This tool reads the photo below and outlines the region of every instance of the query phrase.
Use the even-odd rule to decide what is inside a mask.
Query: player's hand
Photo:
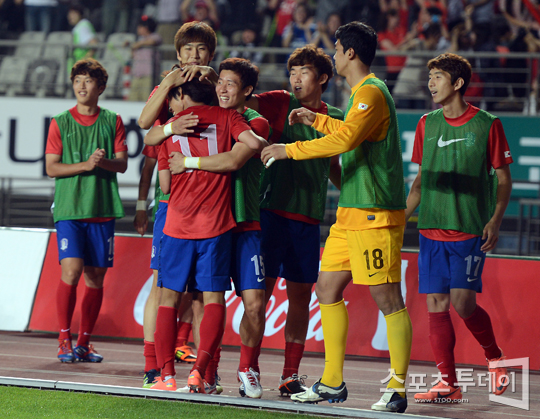
[[[266,168],[270,167],[271,164],[276,160],[284,160],[288,158],[284,144],[275,144],[264,148],[261,154],[261,159]]]
[[[147,211],[145,210],[138,210],[140,211],[136,211],[136,214],[133,222],[135,229],[141,236],[144,235],[147,229],[148,225],[148,218]]]
[[[172,175],[180,174],[186,171],[186,169],[184,165],[184,161],[185,157],[182,153],[174,151],[170,153],[168,163],[169,161],[169,169]]]
[[[104,158],[105,156],[105,151],[106,150],[97,148],[87,161],[87,171],[91,171],[95,169],[95,167],[99,166],[99,165]]]
[[[193,127],[197,126],[199,119],[197,115],[193,115],[193,111],[191,113],[180,116],[179,118],[172,122],[172,128],[173,134],[181,135],[185,135],[194,132]]]
[[[206,82],[213,85],[216,84],[219,77],[213,68],[209,66],[191,65],[187,65],[182,69],[183,75],[187,81],[192,81],[196,76],[202,82]]]
[[[162,84],[165,83],[168,87],[173,88],[181,85],[187,81],[188,80],[184,77],[182,69],[175,69],[167,74],[167,76],[163,79]]]
[[[294,125],[297,123],[302,123],[310,127],[314,122],[317,114],[305,108],[299,108],[293,110],[289,115],[289,125]]]
[[[489,221],[484,228],[482,238],[482,239],[487,241],[481,246],[480,250],[483,252],[487,252],[493,249],[496,245],[498,241],[499,237],[499,225],[492,221]]]

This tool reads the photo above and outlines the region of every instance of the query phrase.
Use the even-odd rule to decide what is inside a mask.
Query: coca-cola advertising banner
[[[535,293],[530,291],[537,288],[537,274],[540,267],[540,261],[494,257],[489,257],[485,265],[483,277],[484,292],[478,295],[478,303],[490,314],[498,343],[509,358],[530,357],[531,369],[540,369],[540,358],[534,355],[540,352],[540,334],[530,332],[535,329],[534,320],[537,316]],[[94,331],[94,335],[133,338],[143,338],[142,313],[152,282],[152,272],[149,268],[151,240],[147,238],[116,236],[114,268],[110,269],[106,277],[103,306]],[[385,321],[371,297],[367,287],[350,284],[345,291],[344,297],[349,313],[349,333],[346,354],[388,358]],[[428,319],[425,296],[418,294],[417,253],[402,252],[402,292],[413,323],[413,338],[412,359],[433,361],[428,335]],[[50,239],[30,321],[29,330],[57,332],[56,305],[56,290],[61,271],[58,261],[56,235],[52,232]],[[280,278],[267,308],[265,337],[262,348],[284,349],[284,329],[288,303],[284,279]],[[465,364],[485,365],[485,359],[481,348],[452,308],[452,318],[456,332],[456,362]],[[227,311],[227,323],[223,345],[240,346],[239,327],[243,312],[242,300],[233,292],[226,293]],[[323,336],[317,299],[313,288],[310,306],[310,317],[305,350],[309,352],[324,352]],[[85,283],[81,279],[78,291],[78,299],[72,326],[73,332],[78,330],[80,315],[80,303]]]

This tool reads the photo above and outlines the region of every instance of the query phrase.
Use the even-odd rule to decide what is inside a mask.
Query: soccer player
[[[232,147],[231,138],[244,142],[251,148],[259,150],[266,141],[255,134],[236,110],[210,106],[215,94],[213,86],[195,79],[172,90],[169,94],[169,104],[177,116],[192,112],[197,115],[199,121],[192,134],[185,136],[172,135],[161,146],[158,164],[161,187],[164,193],[171,192],[168,213],[161,241],[158,286],[162,287],[155,337],[162,378],[150,388],[156,389],[177,390],[174,363],[174,346],[176,335],[177,300],[180,293],[189,287],[203,293],[204,313],[200,327],[200,340],[197,359],[190,373],[188,384],[192,392],[205,393],[204,377],[208,363],[214,355],[223,335],[225,316],[225,303],[224,294],[230,287],[231,230],[236,224],[232,215],[230,174],[201,171],[192,171],[171,177],[168,160],[171,152],[177,151],[186,156],[186,169],[199,168],[200,157],[230,151]]]
[[[446,53],[428,61],[429,77],[428,87],[434,102],[443,108],[423,115],[417,126],[412,161],[420,165],[407,200],[406,219],[419,207],[420,251],[418,260],[419,276],[419,292],[426,294],[429,319],[429,337],[436,362],[443,379],[427,392],[414,394],[417,400],[441,402],[461,399],[462,395],[455,369],[454,350],[456,338],[449,311],[451,304],[483,349],[489,366],[491,390],[496,395],[502,394],[509,384],[504,365],[504,356],[497,344],[489,315],[476,301],[476,294],[482,291],[482,273],[486,252],[494,248],[498,240],[500,226],[510,198],[512,184],[509,164],[513,161],[501,122],[498,118],[467,103],[463,98],[472,75],[470,63],[458,55]]]
[[[401,145],[394,103],[385,84],[370,73],[370,66],[375,56],[377,44],[377,33],[370,27],[358,21],[341,26],[336,32],[336,51],[334,58],[337,73],[345,78],[352,91],[343,122],[304,108],[293,110],[289,117],[289,124],[305,124],[327,135],[322,138],[285,145],[272,145],[263,151],[262,158],[266,165],[272,157],[276,160],[289,159],[301,160],[332,156],[342,153],[341,191],[337,213],[337,221],[331,228],[322,257],[320,273],[316,288],[320,308],[325,347],[325,368],[321,379],[305,392],[293,395],[291,399],[298,402],[315,403],[320,401],[341,402],[347,399],[347,389],[342,375],[348,328],[348,313],[343,297],[343,292],[352,279],[353,283],[367,285],[374,300],[386,319],[391,366],[391,378],[381,399],[371,406],[373,410],[404,412],[407,406],[404,384],[410,357],[412,334],[411,322],[401,294],[401,253],[405,221],[405,194]],[[297,179],[298,187],[303,187],[302,181]]]
[[[145,307],[143,324],[144,336],[145,373],[143,381],[143,387],[149,387],[155,383],[158,376],[157,364],[154,341],[154,336],[159,299],[159,290],[156,285],[157,281],[159,242],[161,238],[167,212],[168,195],[162,193],[157,179],[156,184],[155,203],[156,207],[152,248],[151,267],[154,273],[154,281]],[[175,46],[179,63],[187,67],[192,66],[207,65],[212,60],[217,42],[217,38],[212,28],[203,23],[193,22],[182,25],[175,35]],[[139,118],[140,128],[147,129],[154,125],[164,128],[169,117],[167,97],[168,92],[185,81],[184,72],[180,69],[171,72],[151,94]],[[152,174],[156,164],[159,152],[159,147],[144,147],[143,152],[145,159],[139,185],[139,196],[137,204],[134,225],[139,234],[143,235],[146,230],[148,222],[148,217],[146,209],[146,202],[151,182]],[[187,344],[187,340],[191,331],[192,315],[190,300],[190,296],[186,295],[180,307],[180,317],[178,325],[178,341],[176,353],[177,360],[193,363],[196,358]],[[189,115],[185,115],[173,122],[169,127],[171,131],[167,136],[171,134],[183,134],[188,132],[190,128],[197,124],[197,119]]]
[[[103,297],[103,283],[108,267],[112,267],[114,256],[114,235],[115,219],[125,216],[119,195],[116,173],[124,173],[127,168],[127,148],[125,140],[125,129],[121,118],[115,113],[98,106],[99,95],[106,89],[108,74],[98,61],[90,58],[77,61],[71,71],[70,77],[77,102],[76,106],[53,117],[49,130],[46,149],[46,173],[55,179],[54,217],[62,273],[57,292],[57,312],[60,329],[58,357],[61,362],[85,361],[90,362],[101,362],[103,358],[89,342],[92,331],[98,317]],[[83,271],[86,287],[82,302],[80,328],[76,347],[72,349],[70,326],[76,302],[77,286]]]
[[[261,235],[259,208],[259,193],[260,179],[263,166],[259,156],[243,143],[237,142],[230,152],[200,158],[200,169],[215,172],[237,171],[233,176],[233,211],[237,225],[233,230],[233,244],[231,264],[231,274],[237,295],[242,297],[244,312],[240,325],[241,351],[238,377],[241,382],[240,395],[259,399],[262,395],[262,389],[259,378],[258,349],[263,336],[265,324],[265,295],[264,262],[260,247]],[[270,131],[268,121],[255,111],[245,107],[245,103],[251,96],[257,84],[258,78],[258,68],[247,60],[238,58],[231,58],[223,61],[219,68],[219,79],[216,86],[216,92],[221,108],[235,109],[242,114],[255,133],[264,138],[268,138]],[[181,153],[174,153],[169,162],[171,172],[176,175],[185,171],[184,157]],[[208,367],[206,373],[205,382],[211,387],[216,373]]]
[[[313,284],[317,281],[320,252],[320,223],[324,218],[329,174],[333,183],[339,187],[340,177],[339,155],[331,158],[297,162],[280,162],[264,171],[261,183],[261,203],[262,252],[265,258],[266,288],[266,302],[270,299],[278,277],[285,278],[289,303],[285,328],[285,361],[279,385],[281,395],[298,393],[306,389],[298,373],[304,349],[309,319],[309,305],[311,300]],[[332,59],[321,50],[309,45],[295,50],[288,60],[289,79],[292,93],[285,91],[273,91],[255,95],[246,104],[268,120],[273,131],[270,143],[292,143],[299,140],[306,141],[322,135],[309,126],[289,126],[287,119],[292,110],[302,107],[343,120],[343,112],[321,101],[321,97],[333,75]]]

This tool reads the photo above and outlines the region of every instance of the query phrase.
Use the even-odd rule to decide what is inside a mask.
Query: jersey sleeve
[[[168,146],[168,139],[164,142],[163,142],[159,148],[158,155],[158,171],[165,170],[169,169],[169,165],[168,161],[169,157]]]
[[[337,131],[342,127],[343,121],[339,120],[333,118],[328,115],[317,113],[316,118],[312,126],[316,130],[326,135],[330,134]]]
[[[493,123],[490,130],[488,141],[488,160],[493,168],[497,169],[505,165],[511,164],[513,161],[505,133],[501,121],[497,118]]]
[[[121,118],[118,114],[117,116],[116,127],[116,132],[114,144],[114,151],[115,153],[127,151],[128,150],[127,145],[126,138],[125,127]]]
[[[162,105],[162,107],[154,124],[155,125],[162,125],[167,121],[169,116],[168,109],[168,100],[165,100]],[[160,86],[156,86],[150,94],[147,101],[152,97],[158,88]]]
[[[272,136],[270,139],[271,142],[277,142],[281,136],[284,126],[288,123],[287,119],[290,100],[290,94],[283,90],[278,91],[273,91],[255,95],[257,97],[259,105],[259,113],[268,120],[269,123],[273,130]]]
[[[247,123],[244,118],[239,112],[235,110],[231,110],[229,114],[230,121],[231,125],[231,134],[234,139],[238,141],[238,137],[242,132],[251,130],[251,127]]]
[[[424,138],[425,128],[426,119],[427,115],[423,115],[417,125],[415,136],[413,151],[411,161],[420,165],[422,164]]]
[[[264,138],[264,139],[268,139],[268,138],[270,134],[270,127],[268,122],[265,118],[261,117],[257,117],[248,122],[250,123],[249,124],[254,133]]]
[[[382,91],[375,86],[367,85],[358,89],[354,97],[354,102],[339,130],[320,138],[309,141],[299,141],[295,143],[286,145],[287,156],[296,160],[300,160],[329,157],[353,150],[366,140],[376,141],[381,137],[382,129],[388,130],[389,115],[388,105]]]
[[[145,145],[142,151],[142,154],[147,157],[149,158],[158,159],[159,151],[160,146],[151,146]]]
[[[63,151],[63,145],[61,140],[61,136],[59,128],[55,119],[53,118],[51,121],[49,128],[46,147],[45,154],[51,154],[62,155]]]

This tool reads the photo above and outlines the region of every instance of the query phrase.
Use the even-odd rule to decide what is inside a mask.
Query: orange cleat
[[[155,379],[157,380],[155,384],[150,387],[151,389],[158,390],[175,391],[177,390],[177,386],[176,381],[174,377],[172,377],[165,381],[164,381],[160,378]]]
[[[197,358],[195,354],[193,353],[193,349],[189,346],[187,345],[183,345],[185,346],[177,347],[175,350],[175,358],[177,362],[195,363]]]
[[[190,389],[190,393],[206,393],[205,389],[205,385],[203,380],[198,370],[194,370],[190,373],[187,384]]]
[[[413,396],[418,402],[431,403],[429,402],[446,403],[451,403],[455,400],[462,400],[462,395],[460,387],[453,387],[442,382],[440,382],[432,388],[426,393],[417,393]]]
[[[506,358],[501,349],[501,357],[487,360],[489,372],[490,374],[491,392],[496,395],[500,395],[505,392],[509,384],[509,379],[504,361]]]

